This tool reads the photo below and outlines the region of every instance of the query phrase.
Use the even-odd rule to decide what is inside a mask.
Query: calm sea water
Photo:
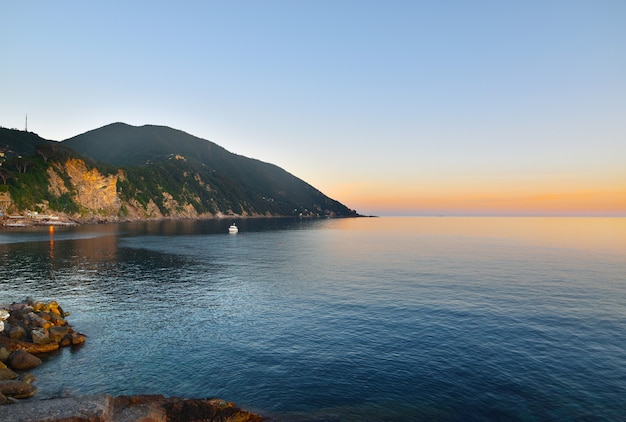
[[[281,421],[544,420],[626,420],[626,218],[394,218],[330,220],[241,220],[238,235],[226,234],[230,221],[187,221],[76,227],[72,228],[4,230],[0,232],[0,304],[31,297],[61,302],[75,328],[89,336],[85,346],[52,354],[44,365],[34,370],[40,392],[36,398],[96,393],[133,394],[222,398]]]

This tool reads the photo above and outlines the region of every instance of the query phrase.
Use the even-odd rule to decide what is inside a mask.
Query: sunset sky
[[[115,122],[169,126],[212,141],[235,153],[274,163],[359,212],[380,215],[626,215],[626,0],[436,1],[313,0],[309,1],[107,1],[5,1],[0,3],[0,126],[23,129],[28,112],[28,129],[47,139],[60,140]]]

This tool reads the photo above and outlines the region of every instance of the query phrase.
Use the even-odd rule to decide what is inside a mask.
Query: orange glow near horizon
[[[385,186],[368,184],[342,185],[335,193],[335,198],[362,213],[423,214],[518,215],[605,215],[626,216],[626,186],[605,187],[601,189],[582,188],[578,189],[569,189],[559,186],[540,186],[532,189],[525,186],[513,186],[506,188],[499,186],[469,188],[465,189],[442,186],[437,188],[431,187]]]

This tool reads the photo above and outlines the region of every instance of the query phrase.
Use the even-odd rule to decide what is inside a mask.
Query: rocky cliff
[[[171,218],[198,218],[215,216],[210,213],[199,213],[191,203],[177,201],[172,194],[163,189],[159,192],[162,200],[160,207],[151,197],[145,204],[140,203],[136,198],[132,197],[123,200],[118,192],[118,182],[129,182],[126,173],[120,168],[115,174],[104,174],[95,167],[89,168],[84,159],[70,158],[63,162],[53,164],[45,171],[48,178],[48,194],[54,199],[67,198],[77,206],[76,211],[54,209],[50,207],[50,200],[45,200],[37,204],[36,208],[43,214],[53,214],[60,215],[70,220],[82,222],[101,221],[123,221]]]
[[[122,203],[117,193],[117,182],[119,177],[123,177],[123,173],[105,176],[96,168],[89,169],[83,160],[73,158],[61,163],[56,163],[47,170],[49,181],[48,191],[50,195],[60,197],[65,194],[70,194],[72,198],[81,209],[83,214],[87,216],[102,215],[118,215]]]

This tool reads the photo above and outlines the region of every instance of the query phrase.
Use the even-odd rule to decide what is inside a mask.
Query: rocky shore
[[[85,342],[86,336],[75,331],[64,318],[69,314],[64,312],[57,302],[45,303],[27,299],[21,302],[0,306],[0,405],[10,404],[16,400],[30,397],[36,393],[37,389],[33,384],[35,377],[28,372],[23,372],[41,365],[43,361],[36,355],[55,351],[61,347],[76,346]]]
[[[232,403],[217,399],[197,399],[169,398],[155,395],[114,397],[107,395],[56,398],[44,400],[27,399],[36,394],[35,377],[27,371],[42,364],[40,355],[54,351],[62,347],[77,347],[85,342],[86,336],[74,330],[64,318],[69,315],[55,301],[47,303],[27,299],[20,302],[0,306],[0,421],[7,422],[196,422],[205,421],[241,422],[254,422],[263,420],[260,416],[238,408]]]
[[[43,400],[24,401],[13,405],[0,407],[0,421],[7,422],[206,422],[210,421],[221,422],[256,422],[264,420],[259,416],[239,408],[232,403],[217,399],[192,399],[168,398],[161,396],[126,396],[114,397],[107,395],[94,395],[89,396],[62,398]]]

